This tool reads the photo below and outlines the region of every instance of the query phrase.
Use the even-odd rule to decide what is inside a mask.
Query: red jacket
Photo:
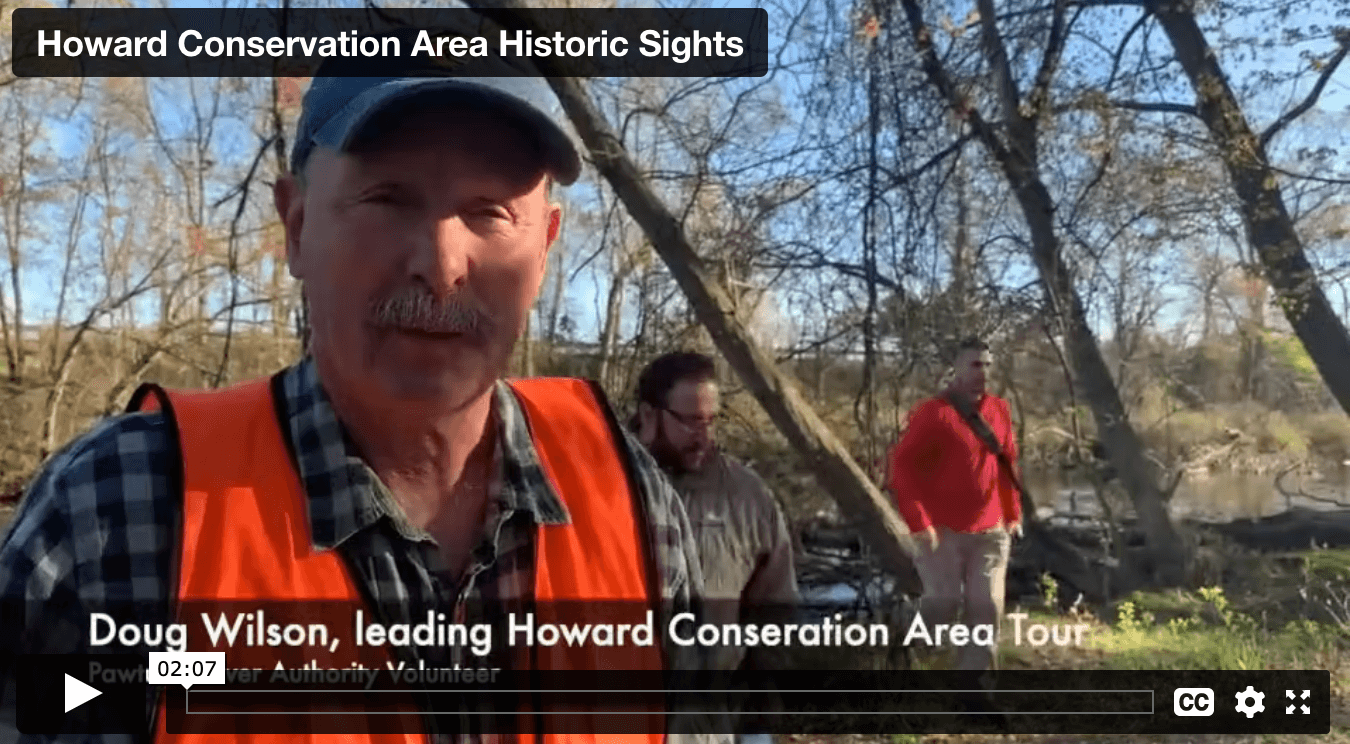
[[[994,456],[955,409],[942,397],[925,399],[913,409],[901,440],[890,452],[888,485],[911,531],[918,532],[933,526],[944,526],[956,532],[976,532],[1021,520],[1021,505],[1017,490]],[[985,394],[978,404],[979,413],[997,437],[1011,461],[1015,464],[1018,456],[1008,403],[994,394]]]

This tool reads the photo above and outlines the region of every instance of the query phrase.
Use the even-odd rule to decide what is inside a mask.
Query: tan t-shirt
[[[708,601],[705,623],[740,623],[743,605],[784,607],[797,604],[800,600],[793,560],[793,545],[782,510],[762,479],[745,465],[717,451],[713,454],[701,472],[682,474],[671,479],[683,500],[699,551],[705,580],[705,597]],[[744,654],[741,650],[728,649],[716,655],[718,668],[733,669],[740,665]],[[757,617],[747,617],[745,622],[754,622]]]

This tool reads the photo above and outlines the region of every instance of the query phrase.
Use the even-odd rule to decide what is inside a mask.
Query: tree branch
[[[981,114],[978,109],[968,103],[957,89],[937,55],[933,43],[931,29],[927,26],[916,0],[900,0],[909,25],[916,49],[919,54],[922,68],[932,84],[953,110],[961,114],[995,159],[1001,161],[1007,157],[1007,149]]]
[[[1151,16],[1147,13],[1142,13],[1139,18],[1123,36],[1113,56],[1111,72],[1102,91],[1109,92],[1113,86],[1125,51],[1134,34],[1143,27]]]
[[[1065,46],[1068,25],[1065,21],[1068,0],[1056,0],[1054,7],[1050,29],[1045,52],[1035,78],[1034,84],[1028,99],[1029,116],[1036,117],[1043,113],[1049,104],[1049,88]]]
[[[1271,139],[1284,128],[1315,105],[1329,80],[1350,51],[1350,30],[1341,29],[1336,32],[1341,44],[1332,59],[1327,63],[1313,88],[1302,102],[1281,116],[1261,133],[1259,139],[1261,145],[1264,149]]]
[[[998,31],[993,0],[977,0],[977,6],[980,16],[982,42],[986,49],[986,57],[990,64],[995,77],[997,93],[1009,125],[1019,114],[1021,98],[1009,61],[1006,48]]]
[[[1305,180],[1319,183],[1323,183],[1337,185],[1350,185],[1350,179],[1342,179],[1316,176],[1294,172],[1289,170],[1272,165],[1271,170],[1287,177],[1298,180]]]
[[[1111,164],[1114,150],[1109,146],[1102,156],[1095,171],[1093,178],[1084,187],[1074,202],[1065,224],[1074,224],[1084,202],[1090,193],[1105,177]]]
[[[815,256],[778,257],[763,265],[781,269],[789,269],[811,271],[826,269],[831,269],[848,278],[866,281],[867,275],[865,270],[862,266],[841,261],[829,260],[819,253]],[[885,276],[878,275],[873,278],[879,286],[894,292],[900,292],[904,290],[898,282]]]
[[[917,177],[932,168],[940,164],[950,156],[960,151],[967,142],[974,138],[974,133],[967,132],[958,137],[954,142],[931,157],[923,163],[907,172],[899,174],[888,173],[893,179],[891,186],[897,187]]]
[[[249,200],[250,186],[254,181],[257,170],[271,147],[273,138],[259,136],[260,144],[248,171],[238,187],[239,200],[235,215],[230,224],[230,231],[227,244],[227,265],[231,286],[225,337],[220,363],[216,371],[212,384],[212,388],[219,388],[224,381],[228,368],[235,322],[235,311],[239,304],[238,249],[239,223],[243,216]]]
[[[1109,102],[1114,107],[1145,112],[1164,113],[1176,113],[1199,117],[1199,113],[1194,105],[1165,102],[1146,102],[1127,100],[1113,100]]]

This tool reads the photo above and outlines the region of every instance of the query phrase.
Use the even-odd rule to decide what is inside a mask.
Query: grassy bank
[[[1266,557],[1272,578],[1287,582],[1285,587],[1260,589],[1247,582],[1233,584],[1243,589],[1232,597],[1223,587],[1207,587],[1192,591],[1140,591],[1120,601],[1102,617],[1082,617],[1075,620],[1090,625],[1083,647],[1009,647],[1004,656],[1005,668],[1076,669],[1091,668],[1157,670],[1180,669],[1237,670],[1324,669],[1331,673],[1332,732],[1324,736],[1299,736],[1300,741],[1350,743],[1350,625],[1344,611],[1350,604],[1350,549],[1309,551],[1293,556]],[[1064,622],[1064,618],[1042,608],[1025,608],[1035,622]],[[1213,741],[1275,741],[1285,737],[1214,736]],[[1289,585],[1296,587],[1299,603],[1290,602]],[[1131,740],[1168,741],[1167,737],[1135,738]]]
[[[792,744],[969,744],[986,741],[1068,744],[1072,742],[1154,742],[1169,744],[1273,744],[1279,742],[1310,744],[1350,744],[1350,638],[1344,628],[1311,620],[1293,620],[1280,627],[1268,627],[1256,618],[1233,609],[1220,588],[1191,593],[1140,593],[1118,604],[1116,617],[1111,623],[1080,615],[1067,617],[1038,608],[1013,608],[1030,614],[1027,623],[1085,623],[1091,627],[1081,648],[1049,646],[1005,648],[1000,658],[1005,669],[1127,669],[1150,670],[1191,669],[1230,670],[1280,669],[1326,669],[1332,672],[1332,728],[1325,735],[1014,735],[1002,736],[945,734],[890,736],[785,736],[780,740]]]
[[[1345,628],[1303,617],[1277,625],[1233,609],[1222,589],[1215,587],[1192,593],[1140,592],[1117,604],[1115,620],[1108,622],[1089,616],[1066,617],[1036,608],[1022,608],[1029,616],[1025,623],[1081,623],[1089,626],[1082,647],[1045,645],[1036,648],[1028,644],[1004,649],[1003,666],[1010,669],[1231,670],[1327,669],[1333,673],[1333,695],[1345,699],[1350,693],[1350,639]]]
[[[1225,588],[1138,592],[1097,613],[1053,611],[1058,599],[1049,593],[1038,606],[1010,607],[1007,612],[1026,612],[1024,623],[1087,624],[1082,646],[1013,646],[1006,627],[1000,663],[1004,669],[1231,670],[1327,669],[1332,677],[1332,730],[1326,735],[1021,735],[1003,736],[942,734],[893,736],[785,736],[779,740],[791,744],[963,744],[990,741],[1066,744],[1073,742],[1136,742],[1224,744],[1265,744],[1296,741],[1305,744],[1350,744],[1350,626],[1325,610],[1328,603],[1346,602],[1350,591],[1350,550],[1323,550],[1265,559],[1272,576],[1297,561],[1296,573],[1307,598],[1301,615],[1276,591],[1262,596],[1245,583],[1233,597]]]

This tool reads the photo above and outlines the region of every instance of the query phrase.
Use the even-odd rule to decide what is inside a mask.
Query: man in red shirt
[[[976,338],[962,343],[954,363],[955,379],[940,395],[921,401],[910,413],[907,429],[891,454],[887,483],[919,547],[914,563],[924,586],[920,613],[929,635],[935,633],[937,624],[953,624],[959,611],[972,639],[960,646],[954,667],[963,670],[985,670],[996,666],[997,635],[1004,604],[1005,579],[1012,536],[1021,534],[1021,511],[1018,490],[997,459],[956,408],[957,401],[980,414],[1012,463],[1018,459],[1008,402],[985,391],[986,373],[992,361],[988,345]],[[982,634],[976,628],[989,625]],[[993,641],[982,646],[977,640]]]

